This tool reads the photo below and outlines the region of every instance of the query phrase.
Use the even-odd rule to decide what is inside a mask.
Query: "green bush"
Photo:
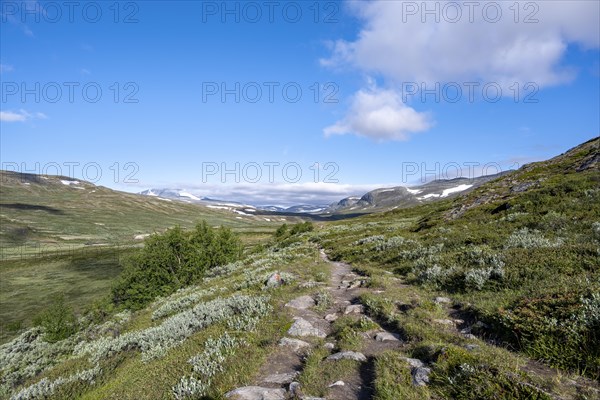
[[[450,346],[440,351],[434,364],[431,378],[431,388],[443,398],[448,398],[460,400],[497,399],[530,399],[549,400],[553,398],[526,382],[526,376],[521,373],[508,373],[496,366],[483,363],[467,351],[458,347]]]
[[[294,224],[290,227],[286,224],[281,225],[274,234],[274,237],[279,247],[285,247],[299,240],[299,235],[306,232],[310,232],[314,230],[314,225],[309,221],[301,223]]]
[[[518,300],[507,309],[500,309],[492,321],[497,331],[502,333],[502,337],[505,341],[521,347],[526,353],[537,359],[541,359],[553,366],[586,374],[595,379],[600,379],[600,292],[592,289],[581,292],[573,289],[569,292],[557,292],[534,298],[526,298]]]
[[[146,239],[144,248],[125,262],[124,268],[121,278],[112,290],[113,302],[135,310],[141,308],[149,303],[158,296],[168,295],[176,290],[199,281],[208,269],[233,262],[240,258],[242,250],[241,240],[231,230],[223,227],[214,229],[202,221],[193,231],[185,232],[179,227],[172,228],[161,234],[155,234]]]
[[[72,308],[65,303],[64,296],[60,295],[54,298],[49,308],[43,312],[34,319],[34,324],[43,328],[45,334],[44,339],[49,342],[53,343],[67,338],[76,332],[78,328],[77,319]]]

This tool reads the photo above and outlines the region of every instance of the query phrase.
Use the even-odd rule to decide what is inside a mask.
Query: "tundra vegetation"
[[[0,346],[0,398],[162,399],[205,398],[221,399],[228,390],[255,384],[259,373],[293,324],[287,302],[308,294],[314,301],[313,311],[325,315],[339,300],[329,286],[333,263],[318,256],[322,248],[332,260],[348,263],[360,279],[354,306],[362,305],[360,314],[339,314],[326,338],[311,338],[298,377],[304,396],[329,396],[336,391],[334,381],[359,382],[373,399],[595,399],[599,397],[600,357],[600,175],[597,165],[598,139],[551,160],[529,165],[481,186],[467,195],[416,206],[339,221],[284,225],[260,244],[242,247],[237,234],[224,228],[212,228],[203,222],[190,230],[175,228],[146,238],[143,248],[133,251],[109,296],[85,312],[74,310],[59,298],[37,317],[35,327],[16,329],[12,339]],[[381,351],[367,335],[384,329],[399,338],[398,346]],[[333,351],[366,353],[366,361],[352,359],[330,360]]]

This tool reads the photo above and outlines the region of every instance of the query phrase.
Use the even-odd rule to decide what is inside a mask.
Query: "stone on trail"
[[[292,336],[297,336],[301,337],[310,336],[315,336],[320,338],[324,338],[328,335],[318,328],[314,327],[310,322],[302,318],[296,318],[295,322],[291,326],[287,333]]]
[[[286,400],[286,393],[285,389],[279,388],[276,389],[272,388],[267,388],[255,386],[248,386],[235,389],[225,394],[226,398],[234,400]]]
[[[311,345],[307,342],[297,339],[290,338],[284,337],[279,342],[279,346],[286,346],[291,348],[296,352],[306,348],[309,348]]]
[[[361,362],[365,362],[367,360],[364,354],[360,353],[361,352],[348,351],[344,351],[329,356],[328,355],[327,360],[332,360],[336,361],[338,360],[347,359]]]
[[[296,377],[299,373],[300,372],[295,371],[294,372],[286,373],[273,374],[266,377],[263,380],[264,383],[267,383],[283,385],[292,383]]]
[[[284,305],[287,307],[304,310],[312,307],[316,305],[315,301],[311,296],[305,295],[292,300],[286,304]]]
[[[364,313],[364,306],[361,304],[358,304],[354,305],[350,305],[345,308],[344,314],[357,314]]]

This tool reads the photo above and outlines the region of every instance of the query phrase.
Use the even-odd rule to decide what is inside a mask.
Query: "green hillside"
[[[134,312],[111,305],[79,318],[77,333],[51,344],[43,327],[20,331],[20,336],[0,347],[1,382],[5,398],[160,399],[287,398],[366,399],[599,399],[600,393],[600,202],[599,139],[595,139],[551,160],[531,164],[488,183],[463,196],[416,207],[312,226],[308,223],[280,229],[260,246],[248,247],[240,261],[210,269],[196,284],[155,300],[150,306]],[[255,393],[244,398],[241,393]]]
[[[10,258],[13,254],[17,255],[47,251],[70,249],[83,246],[123,245],[135,242],[135,236],[151,233],[176,225],[189,228],[201,219],[213,225],[226,225],[241,231],[259,232],[262,226],[268,232],[270,223],[262,218],[247,216],[243,218],[236,214],[203,206],[116,191],[86,182],[64,177],[35,175],[0,171],[0,243],[4,258]]]
[[[278,226],[262,217],[246,215],[242,217],[229,211],[211,209],[204,206],[121,192],[65,177],[37,175],[0,171],[0,318],[0,343],[14,336],[19,329],[30,326],[33,318],[47,306],[49,299],[58,294],[63,294],[69,304],[81,312],[93,303],[105,297],[121,270],[121,262],[133,249],[142,245],[144,236],[177,225],[188,228],[203,220],[214,226],[221,225],[233,228],[249,246],[269,236]]]

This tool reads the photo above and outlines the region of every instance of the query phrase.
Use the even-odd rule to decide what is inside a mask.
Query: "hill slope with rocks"
[[[598,138],[551,160],[532,164],[481,185],[465,195],[342,221],[280,227],[270,239],[244,253],[238,261],[210,269],[192,285],[157,298],[141,309],[129,310],[113,305],[79,317],[77,329],[60,341],[51,341],[43,326],[32,328],[0,347],[2,396],[20,398],[147,399],[166,398],[291,399],[526,399],[599,399],[600,355],[600,173],[598,169]]]

